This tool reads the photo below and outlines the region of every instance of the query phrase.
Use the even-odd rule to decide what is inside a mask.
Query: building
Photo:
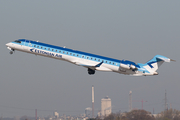
[[[102,117],[107,116],[110,114],[111,114],[112,110],[111,111],[112,108],[111,103],[111,99],[107,96],[101,99],[101,115]]]
[[[56,110],[53,114],[53,115],[55,119],[59,118],[59,114]]]
[[[90,117],[89,118],[91,117],[92,110],[93,109],[89,107],[85,109],[85,113],[86,117]]]

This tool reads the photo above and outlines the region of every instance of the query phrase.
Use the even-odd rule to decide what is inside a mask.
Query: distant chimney
[[[92,118],[94,118],[94,86],[92,86]]]
[[[129,113],[132,109],[132,91],[130,91],[129,94]]]
[[[35,119],[37,120],[37,109],[35,109]]]

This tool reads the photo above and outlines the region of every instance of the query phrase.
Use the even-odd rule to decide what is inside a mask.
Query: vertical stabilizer
[[[172,61],[172,60],[164,56],[160,55],[157,55],[152,58],[154,59],[152,59],[142,66],[145,68],[150,72],[154,72],[158,70],[157,69],[165,62],[169,62]]]

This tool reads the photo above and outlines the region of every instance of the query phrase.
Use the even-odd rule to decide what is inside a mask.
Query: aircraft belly
[[[96,70],[101,71],[110,71],[108,72],[113,71],[111,69],[101,66],[102,67],[97,67]]]
[[[117,66],[106,64],[103,63],[99,68],[97,67],[96,69],[101,71],[118,71],[118,68],[120,67]],[[104,69],[105,70],[103,70],[103,69]]]

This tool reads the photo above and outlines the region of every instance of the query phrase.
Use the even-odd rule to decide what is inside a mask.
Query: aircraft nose
[[[6,46],[9,47],[10,43],[7,43]]]

